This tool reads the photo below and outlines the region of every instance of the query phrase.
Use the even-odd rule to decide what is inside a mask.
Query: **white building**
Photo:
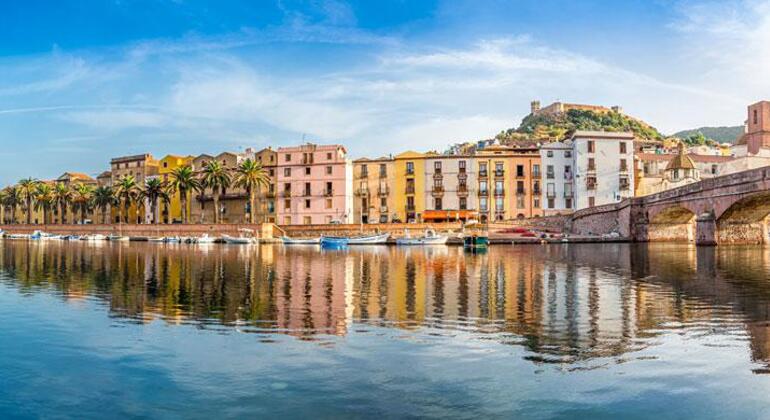
[[[426,201],[425,206],[426,210],[478,210],[477,177],[474,168],[474,159],[466,155],[439,155],[426,158],[425,163],[425,193]]]
[[[563,142],[548,143],[542,146],[540,150],[542,166],[542,201],[543,212],[545,216],[569,213],[573,211],[574,205],[574,163],[571,140]]]

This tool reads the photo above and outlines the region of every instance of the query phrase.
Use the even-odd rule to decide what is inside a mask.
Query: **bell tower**
[[[749,153],[754,154],[758,153],[760,148],[770,148],[770,101],[761,101],[748,106],[746,141]]]

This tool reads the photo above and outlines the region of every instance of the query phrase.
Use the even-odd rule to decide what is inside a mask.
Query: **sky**
[[[529,112],[530,100],[616,105],[667,133],[694,127],[743,124],[748,104],[770,97],[770,1],[627,0],[623,1],[382,0],[378,1],[313,0],[229,0],[217,1],[177,0],[29,1],[0,3],[0,185],[30,176],[46,180],[72,170],[94,175],[109,168],[110,157],[149,152],[159,158],[167,154],[198,154],[297,144],[305,141],[346,144],[352,158],[381,156],[406,150],[444,150],[449,144],[486,138],[515,125]]]

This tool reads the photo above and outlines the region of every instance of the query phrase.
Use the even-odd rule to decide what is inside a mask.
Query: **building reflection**
[[[655,343],[651,338],[678,329],[708,333],[715,328],[749,336],[753,360],[770,367],[770,250],[763,248],[702,248],[661,244],[640,245],[540,246],[494,247],[484,254],[469,254],[456,247],[409,249],[394,247],[363,247],[341,252],[324,252],[316,248],[269,246],[256,247],[137,244],[106,244],[4,241],[0,249],[1,280],[26,293],[51,289],[73,304],[88,299],[97,299],[118,319],[140,323],[159,321],[171,324],[192,324],[202,328],[235,328],[244,332],[289,334],[303,339],[349,334],[354,324],[406,329],[429,328],[465,331],[525,347],[528,359],[538,363],[571,363],[603,357],[621,357]],[[765,366],[756,372],[770,371]]]

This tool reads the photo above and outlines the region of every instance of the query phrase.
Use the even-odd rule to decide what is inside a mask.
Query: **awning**
[[[437,220],[459,220],[478,219],[478,212],[474,210],[425,210],[422,214],[422,218],[424,221]]]

